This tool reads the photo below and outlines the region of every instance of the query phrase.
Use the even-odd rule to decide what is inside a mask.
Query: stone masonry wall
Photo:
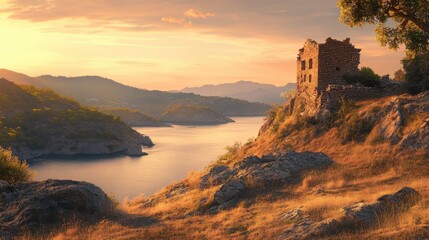
[[[298,91],[312,91],[312,89],[317,88],[318,80],[319,59],[318,61],[319,53],[319,44],[312,40],[307,40],[304,46],[300,51],[297,60],[297,85]]]
[[[318,89],[323,91],[328,85],[333,84],[347,84],[343,79],[343,75],[352,75],[357,74],[359,70],[358,68],[360,61],[360,51],[362,50],[355,48],[350,42],[350,38],[343,41],[334,40],[330,38],[328,38],[325,43],[319,45],[319,66]]]
[[[319,107],[322,109],[335,110],[340,106],[340,102],[341,98],[355,101],[359,101],[384,97],[397,95],[407,93],[408,89],[406,85],[391,84],[387,86],[381,87],[366,87],[359,85],[329,85],[326,90],[321,93],[321,103]]]
[[[346,39],[341,41],[328,38],[325,43],[321,44],[309,39],[299,51],[297,59],[297,94],[294,106],[293,111],[300,114],[304,114],[318,118],[322,118],[336,110],[339,106],[342,98],[355,101],[358,101],[406,93],[408,89],[404,85],[388,82],[380,87],[376,87],[372,88],[359,85],[348,85],[343,79],[344,75],[353,75],[358,74],[359,70],[360,56],[360,50],[350,43],[350,39]]]

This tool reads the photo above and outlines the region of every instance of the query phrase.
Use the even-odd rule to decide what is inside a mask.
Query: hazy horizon
[[[303,2],[296,0],[289,1],[273,0],[266,1],[263,6],[254,1],[162,1],[104,1],[78,2],[51,0],[45,1],[0,0],[0,33],[3,37],[0,52],[3,57],[0,61],[0,67],[33,76],[48,74],[56,76],[73,76],[96,75],[112,79],[124,84],[146,89],[171,90],[245,80],[282,86],[290,82],[295,82],[295,61],[298,50],[309,37],[321,43],[328,37],[340,39],[351,37],[353,44],[362,49],[361,66],[369,66],[380,74],[391,74],[400,67],[400,60],[404,55],[402,50],[396,52],[380,46],[376,41],[371,27],[351,29],[338,21],[339,11],[335,5],[336,1],[323,2],[314,0]]]

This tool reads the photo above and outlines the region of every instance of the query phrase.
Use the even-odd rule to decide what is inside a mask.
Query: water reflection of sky
[[[180,180],[192,171],[202,169],[224,152],[224,146],[232,144],[236,141],[246,142],[250,137],[256,137],[262,122],[262,117],[233,118],[236,122],[223,125],[190,127],[186,126],[176,126],[172,128],[135,128],[139,132],[149,135],[156,145],[152,148],[144,150],[150,155],[141,157],[115,156],[110,158],[102,157],[80,157],[42,160],[31,163],[31,168],[37,172],[36,180],[42,180],[50,178],[79,180],[91,182],[99,186],[106,192],[114,195],[120,199],[127,197],[131,198],[140,194],[150,195],[171,183]]]

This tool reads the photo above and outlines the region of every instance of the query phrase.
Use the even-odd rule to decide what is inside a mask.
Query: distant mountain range
[[[248,101],[253,102],[259,102],[269,104],[281,104],[285,102],[280,96],[282,92],[286,92],[296,88],[296,83],[289,83],[283,86],[277,86],[270,84],[264,84],[248,81],[239,81],[234,83],[228,83],[216,85],[206,85],[199,87],[185,88],[176,92],[192,93],[197,94],[204,96],[210,96],[229,97]]]
[[[5,78],[18,84],[31,85],[41,88],[49,88],[65,96],[70,97],[80,102],[81,104],[89,106],[112,107],[135,109],[154,117],[160,117],[171,105],[190,105],[207,107],[226,116],[260,116],[265,115],[266,111],[271,108],[268,104],[260,103],[256,103],[225,97],[212,97],[202,96],[191,93],[176,93],[160,91],[153,91],[141,89],[124,85],[113,80],[97,76],[66,77],[45,75],[37,77],[32,77],[19,73],[4,69],[0,69],[0,78]]]

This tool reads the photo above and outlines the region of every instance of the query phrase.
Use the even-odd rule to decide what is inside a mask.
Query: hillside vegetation
[[[415,96],[404,95],[356,103],[344,100],[341,107],[330,119],[320,122],[305,116],[291,112],[288,105],[278,107],[269,114],[259,136],[243,144],[236,144],[228,148],[228,152],[204,171],[190,174],[187,178],[168,187],[153,196],[136,198],[123,204],[120,209],[126,214],[118,218],[106,220],[88,227],[77,225],[51,234],[57,239],[268,239],[422,239],[429,238],[429,161],[429,92]]]
[[[96,76],[68,77],[57,77],[46,75],[32,78],[22,74],[3,69],[0,69],[0,77],[6,76],[11,81],[23,84],[33,85],[42,88],[49,88],[65,96],[73,98],[83,105],[114,108],[123,108],[136,109],[145,114],[155,117],[160,117],[167,109],[170,105],[191,105],[208,107],[226,116],[263,116],[270,107],[268,104],[258,103],[253,103],[242,100],[224,97],[206,97],[190,93],[173,93],[161,91],[151,91],[127,86],[109,79]]]
[[[141,149],[142,144],[149,146],[152,144],[148,138],[139,134],[123,123],[119,118],[104,114],[97,111],[82,107],[77,102],[63,97],[51,90],[40,89],[30,86],[19,86],[4,79],[0,79],[0,146],[11,149],[15,154],[24,159],[30,159],[42,156],[55,155],[98,154],[105,154],[121,152],[129,154],[142,154]]]
[[[106,114],[119,117],[120,119],[130,126],[135,127],[171,127],[171,125],[163,122],[160,120],[156,118],[148,116],[144,114],[137,110],[133,110],[125,108],[97,108],[97,110]]]
[[[5,181],[11,184],[26,182],[32,180],[34,175],[34,171],[30,170],[26,162],[21,160],[14,156],[11,150],[4,149],[0,147],[0,180]]]

